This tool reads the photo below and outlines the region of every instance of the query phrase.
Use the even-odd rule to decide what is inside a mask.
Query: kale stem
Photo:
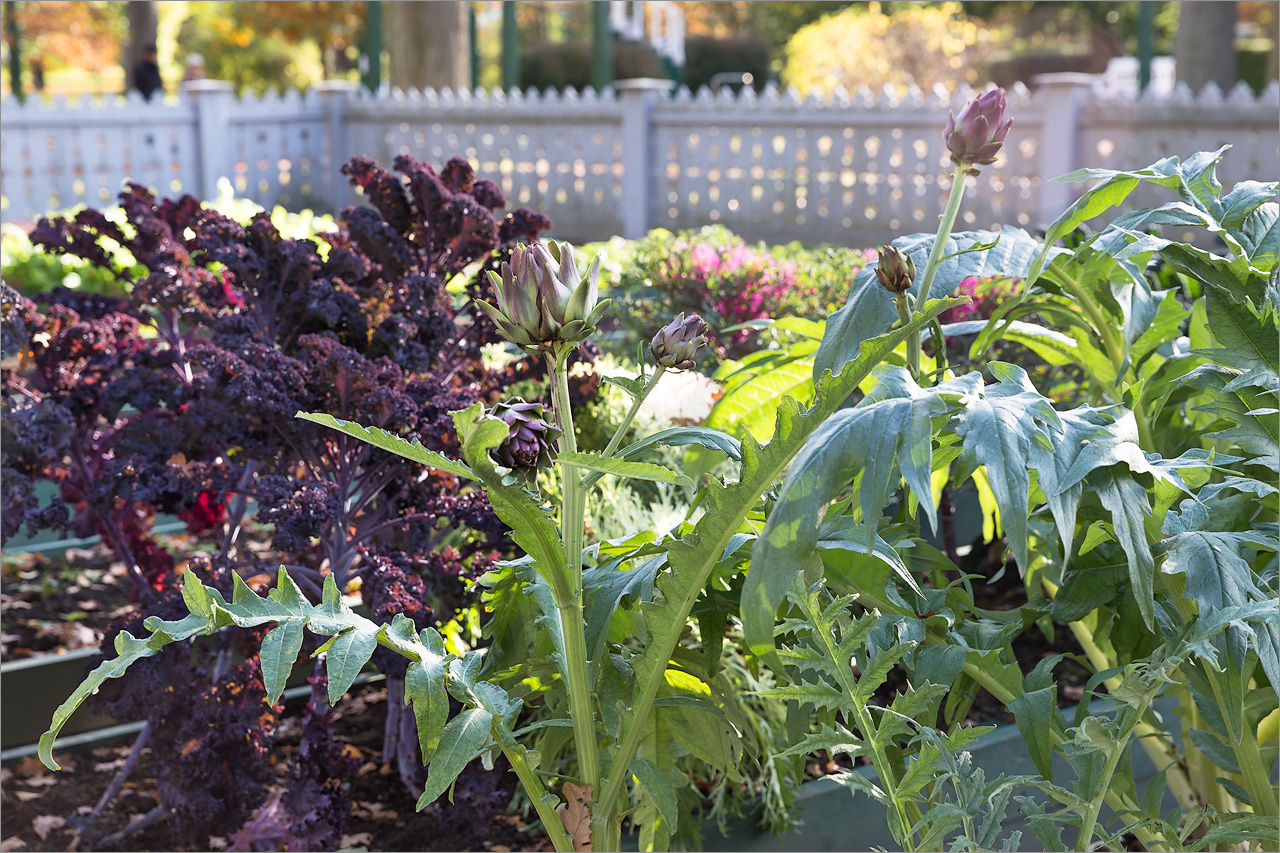
[[[102,812],[114,799],[118,794],[131,773],[149,739],[152,729],[150,721],[144,724],[137,737],[124,764],[115,775],[95,806],[90,817],[95,821]]]

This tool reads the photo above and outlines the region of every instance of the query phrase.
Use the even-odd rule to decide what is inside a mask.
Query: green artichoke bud
[[[591,335],[608,302],[599,300],[598,288],[600,257],[594,259],[585,276],[579,276],[570,243],[550,241],[546,243],[521,244],[513,250],[510,262],[502,264],[501,274],[490,270],[489,276],[494,288],[496,305],[477,299],[477,304],[498,327],[508,340],[530,353],[555,350],[560,345],[580,342]]]
[[[563,432],[548,420],[542,404],[528,402],[519,397],[514,397],[495,406],[489,414],[505,422],[509,429],[508,437],[493,451],[494,459],[500,464],[511,469],[514,475],[528,482],[534,482],[538,468],[550,468],[556,452],[556,443]]]
[[[875,273],[882,286],[891,293],[898,294],[904,293],[912,286],[916,273],[916,266],[912,258],[891,245],[885,245],[878,249],[878,261]]]
[[[957,117],[950,113],[945,132],[946,143],[951,153],[951,162],[960,166],[988,165],[994,162],[1012,124],[1012,119],[1005,120],[1007,97],[1004,89],[997,88],[971,100]],[[978,170],[970,170],[971,174],[976,174]]]
[[[708,325],[696,314],[690,314],[686,317],[683,311],[672,321],[657,332],[651,341],[650,352],[656,364],[669,369],[689,369],[695,365],[694,356],[697,350],[707,343]]]

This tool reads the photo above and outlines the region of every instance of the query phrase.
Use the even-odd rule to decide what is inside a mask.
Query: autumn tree
[[[122,4],[79,0],[63,2],[42,2],[38,0],[25,0],[21,2],[5,4],[6,11],[11,9],[22,35],[22,52],[32,58],[39,58],[48,66],[78,66],[99,74],[116,61],[120,54],[120,43],[125,34],[125,18]]]

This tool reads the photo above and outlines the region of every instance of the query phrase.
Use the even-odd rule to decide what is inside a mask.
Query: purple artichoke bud
[[[477,299],[477,304],[511,342],[529,352],[554,350],[560,343],[576,343],[591,335],[609,300],[600,301],[598,285],[600,258],[594,259],[585,276],[579,276],[570,244],[553,242],[548,244],[536,243],[520,245],[513,250],[510,262],[502,264],[501,275],[490,270],[489,275],[494,288],[496,305]]]
[[[708,326],[696,313],[687,316],[682,312],[672,321],[657,332],[651,341],[650,352],[656,364],[669,369],[689,369],[695,365],[694,356],[697,350],[707,343]]]
[[[882,286],[891,293],[898,294],[904,293],[912,286],[916,273],[916,266],[912,258],[891,245],[886,245],[878,248],[878,261],[875,273]]]
[[[537,469],[550,467],[556,451],[555,444],[563,432],[548,420],[542,404],[527,402],[518,396],[496,405],[489,415],[500,419],[508,425],[509,432],[507,437],[493,452],[494,459],[500,464],[511,469],[514,475],[528,482],[533,482],[536,477]]]
[[[946,143],[951,153],[951,161],[958,166],[988,165],[994,162],[1012,124],[1012,119],[1005,119],[1007,97],[1004,89],[998,88],[972,99],[957,116],[949,114],[945,135]]]

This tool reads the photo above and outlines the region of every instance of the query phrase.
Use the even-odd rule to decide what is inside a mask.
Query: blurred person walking
[[[190,53],[186,60],[183,81],[184,84],[194,80],[200,80],[205,78],[205,61],[200,53]]]

